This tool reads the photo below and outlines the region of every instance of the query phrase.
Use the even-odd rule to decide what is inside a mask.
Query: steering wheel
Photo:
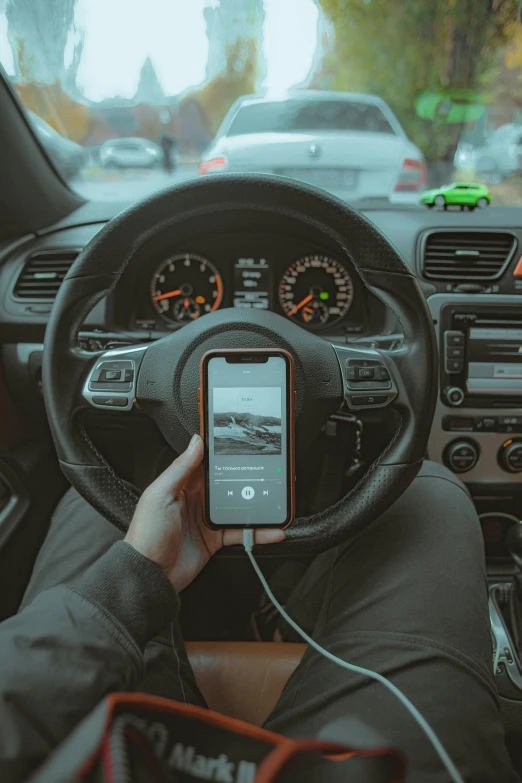
[[[416,277],[387,239],[363,215],[326,193],[286,179],[259,175],[220,175],[180,184],[139,202],[110,221],[80,254],[60,287],[47,328],[43,361],[43,386],[48,418],[62,470],[72,485],[96,509],[122,531],[127,531],[140,493],[120,477],[95,447],[82,424],[81,410],[91,406],[130,417],[129,411],[135,406],[154,421],[168,444],[178,453],[185,449],[192,434],[199,430],[198,406],[199,362],[205,351],[218,348],[276,348],[288,350],[294,357],[296,397],[295,425],[297,454],[310,446],[329,416],[343,407],[352,412],[382,408],[396,411],[397,428],[391,440],[345,497],[322,512],[296,519],[286,533],[286,541],[262,549],[280,554],[329,549],[356,533],[390,506],[407,488],[421,467],[431,426],[437,394],[436,341],[430,314]],[[302,328],[285,317],[266,310],[228,308],[211,312],[153,343],[94,355],[78,348],[77,334],[88,311],[115,287],[132,258],[168,229],[170,238],[204,233],[212,226],[232,225],[240,231],[257,221],[256,225],[275,221],[296,231],[315,232],[351,260],[363,284],[395,313],[403,336],[397,348],[358,347],[356,343],[334,344]],[[363,381],[355,377],[360,366],[375,368],[375,379]],[[111,373],[117,373],[119,384],[110,384]]]

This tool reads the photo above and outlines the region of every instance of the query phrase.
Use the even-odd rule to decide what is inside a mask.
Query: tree
[[[133,100],[137,103],[160,105],[165,104],[165,95],[151,58],[147,57],[142,66],[137,89]]]
[[[318,78],[327,79],[329,88],[378,94],[390,104],[410,136],[423,150],[428,160],[452,159],[461,129],[458,125],[444,125],[442,120],[430,121],[419,117],[415,110],[416,101],[425,92],[448,94],[452,90],[459,90],[463,101],[467,91],[474,92],[481,86],[481,77],[494,60],[497,52],[513,35],[519,0],[319,0],[322,10],[335,26],[334,50],[328,55]]]
[[[185,101],[195,101],[199,106],[205,118],[210,132],[214,135],[226,113],[236,99],[240,96],[254,92],[257,79],[257,41],[251,38],[249,39],[239,39],[226,49],[226,67],[225,71],[197,90],[190,91],[181,101],[182,106]]]

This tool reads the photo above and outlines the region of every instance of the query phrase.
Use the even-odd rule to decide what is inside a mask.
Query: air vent
[[[26,263],[15,285],[14,296],[25,299],[54,300],[65,276],[80,252],[78,249],[61,249],[38,252],[31,256]]]
[[[433,232],[428,235],[424,243],[423,270],[425,278],[440,280],[490,280],[499,277],[516,250],[516,239],[512,234],[497,232]]]

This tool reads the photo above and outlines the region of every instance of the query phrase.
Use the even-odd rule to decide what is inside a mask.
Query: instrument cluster
[[[269,309],[289,318],[304,328],[319,331],[325,329],[343,330],[345,324],[364,323],[364,291],[348,260],[298,240],[291,242],[288,237],[249,237],[202,241],[157,254],[140,265],[139,291],[133,321],[138,325],[152,321],[159,330],[176,328],[222,307],[241,307]]]

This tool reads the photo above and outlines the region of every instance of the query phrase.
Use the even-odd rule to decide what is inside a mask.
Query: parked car
[[[27,113],[34,131],[38,139],[59,172],[65,179],[69,179],[75,176],[84,168],[87,158],[84,150],[82,146],[73,141],[62,136],[50,125],[38,115],[28,109]]]
[[[163,158],[163,154],[161,148],[153,142],[147,139],[139,137],[124,137],[111,139],[105,142],[100,149],[100,161],[102,165],[106,167],[127,168],[148,168],[160,165]]]
[[[488,207],[491,202],[491,197],[487,188],[484,184],[470,183],[453,183],[433,190],[428,190],[423,193],[420,198],[421,203],[429,207],[435,206],[445,208],[449,205],[456,205],[473,210],[476,208],[483,209]]]
[[[213,142],[202,158],[198,173],[205,174],[224,172],[266,172],[291,177],[323,188],[349,201],[370,197],[389,197],[391,193],[419,193],[426,185],[426,168],[422,152],[410,141],[395,115],[385,101],[375,95],[302,90],[277,100],[256,96],[245,96],[237,100],[227,114]]]

